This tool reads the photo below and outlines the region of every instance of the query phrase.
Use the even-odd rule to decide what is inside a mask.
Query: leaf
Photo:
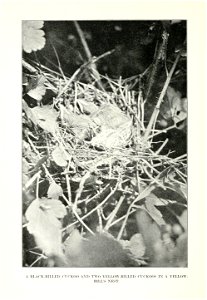
[[[70,159],[69,155],[67,155],[67,153],[62,150],[58,145],[53,151],[52,154],[53,159],[57,165],[62,167],[66,167],[68,163],[67,161]]]
[[[186,119],[187,117],[187,98],[175,98],[172,104],[172,109],[173,119],[176,124]]]
[[[169,120],[172,119],[176,125],[180,122],[186,120],[187,116],[187,98],[181,98],[181,93],[173,88],[169,86],[167,89],[165,101],[161,104],[160,111],[161,114],[165,120]],[[184,128],[179,128],[182,129]]]
[[[153,258],[154,254],[154,247],[158,240],[159,241],[161,237],[161,232],[159,226],[154,222],[152,218],[146,210],[142,209],[138,209],[136,213],[136,219],[138,227],[139,232],[142,234],[144,241],[144,243],[146,247],[146,251],[145,255],[150,257]]]
[[[165,185],[169,190],[170,190],[170,189],[178,194],[178,199],[182,197],[184,199],[187,201],[187,184],[182,184],[175,182],[169,182],[171,183],[166,182]]]
[[[159,198],[153,193],[150,193],[149,196],[145,197],[147,198],[147,201],[149,201],[155,206],[165,206],[170,202],[166,200],[165,199]]]
[[[32,121],[39,125],[40,127],[46,131],[51,133],[54,134],[57,128],[57,124],[56,119],[57,121],[58,112],[50,106],[45,106],[41,107],[37,106],[31,109],[31,110],[33,114],[32,119]]]
[[[186,232],[179,236],[176,242],[177,242],[177,246],[174,253],[175,257],[177,261],[177,265],[180,267],[186,267],[187,265],[187,261],[188,243],[188,237],[187,232]]]
[[[163,200],[172,201],[176,201],[177,203],[181,203],[186,204],[187,199],[186,198],[182,191],[174,183],[170,184],[169,183],[165,183],[166,190],[164,190],[160,187],[156,187],[153,192],[157,197]]]
[[[153,200],[152,202],[150,198],[148,198],[145,200],[145,204],[147,211],[151,217],[159,226],[164,225],[166,224],[163,218],[161,213],[154,205]]]
[[[63,218],[66,214],[66,209],[62,202],[58,200],[49,199],[45,198],[41,198],[43,199],[37,199],[33,201],[27,210],[25,214],[26,217],[29,222],[36,223],[36,214],[40,211],[46,214],[50,217],[51,217],[51,222],[53,219],[53,224],[59,227],[61,225],[59,219]]]
[[[182,20],[176,19],[172,20],[171,19],[171,24],[174,24],[182,22]]]
[[[61,223],[59,219],[63,218],[66,213],[66,209],[64,205],[58,200],[49,200],[45,198],[41,199],[37,199],[32,202],[26,211],[25,216],[28,222],[27,227],[28,231],[34,236],[37,246],[47,255],[62,255],[62,247],[61,242],[62,240]]]
[[[28,95],[38,101],[40,101],[45,94],[46,92],[46,88],[44,84],[45,82],[45,77],[41,75],[39,76],[38,76],[36,80],[32,83],[32,87],[28,87],[29,91],[27,93]]]
[[[49,187],[47,194],[48,194],[48,198],[58,199],[60,195],[61,196],[63,193],[63,191],[60,185],[59,185],[54,182],[52,182]]]
[[[44,23],[43,21],[23,21],[22,24],[22,36],[23,50],[28,53],[32,53],[30,52],[35,51],[42,49],[44,46],[46,41],[44,35],[44,31],[39,29],[43,27]]]
[[[81,253],[82,249],[83,238],[78,229],[74,229],[64,243],[65,247],[65,253],[67,257],[73,257],[77,256]]]

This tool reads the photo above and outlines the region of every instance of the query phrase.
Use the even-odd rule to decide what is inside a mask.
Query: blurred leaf
[[[50,184],[47,194],[48,194],[48,198],[58,199],[60,195],[61,196],[63,193],[63,191],[60,185],[56,184],[54,181]]]
[[[42,107],[37,106],[31,109],[33,115],[32,117],[34,122],[40,126],[40,127],[46,131],[51,133],[54,134],[57,128],[57,121],[58,112],[52,108],[53,107],[47,105]]]
[[[28,231],[33,234],[37,245],[46,255],[62,255],[62,246],[61,242],[62,240],[61,223],[57,218],[63,218],[66,213],[65,206],[58,200],[49,200],[44,198],[42,199],[37,199],[32,202],[26,211],[25,216],[28,222],[27,227]]]
[[[66,167],[68,163],[67,161],[69,160],[69,155],[58,146],[53,150],[52,155],[53,159],[57,165],[62,167]]]
[[[78,230],[79,229],[74,229],[64,243],[65,247],[65,253],[67,257],[73,257],[77,256],[81,253],[82,249],[82,246],[83,240],[82,236]]]
[[[171,20],[171,24],[174,24],[182,22],[184,20],[173,19],[175,20]]]
[[[180,267],[186,267],[187,265],[187,260],[188,242],[188,238],[187,233],[183,233],[183,234],[179,236],[176,242],[177,242],[177,246],[175,250],[175,256],[177,264]]]
[[[143,238],[146,249],[146,256],[149,256],[152,260],[154,256],[154,247],[157,242],[157,241],[161,239],[161,232],[159,226],[154,222],[152,218],[146,210],[142,209],[138,209],[136,213],[136,219],[139,233],[141,233]]]
[[[129,249],[133,255],[137,258],[139,258],[143,256],[144,256],[146,248],[144,242],[144,240],[142,234],[137,233],[135,234],[131,237],[131,238],[129,242]]]
[[[43,21],[22,21],[22,36],[23,50],[28,53],[32,53],[30,52],[35,51],[42,49],[44,46],[46,41],[44,35],[44,31],[39,29],[43,27],[44,23]]]

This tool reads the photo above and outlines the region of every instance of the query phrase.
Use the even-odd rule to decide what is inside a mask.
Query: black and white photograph
[[[0,231],[1,241],[0,286],[0,299],[14,300],[58,299],[64,297],[80,299],[121,299],[165,300],[206,300],[206,245],[206,145],[206,56],[207,10],[206,1],[186,0],[57,0],[0,0],[0,31],[1,43],[0,54],[1,110],[0,126],[1,146],[0,164],[1,204]]]
[[[22,27],[22,254],[22,266],[28,268],[42,267],[89,268],[158,268],[188,268],[188,195],[187,191],[188,175],[187,127],[188,123],[188,81],[187,72],[188,46],[187,42],[188,22],[184,19],[131,20],[22,20]]]

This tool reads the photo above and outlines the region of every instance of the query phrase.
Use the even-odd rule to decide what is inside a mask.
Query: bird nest
[[[138,208],[145,209],[159,226],[165,225],[166,221],[155,206],[165,206],[177,200],[159,196],[154,192],[158,191],[174,190],[182,199],[186,199],[186,155],[173,158],[170,151],[165,154],[161,154],[168,141],[159,141],[159,135],[166,130],[156,128],[156,117],[153,121],[151,127],[147,126],[150,120],[146,120],[145,104],[142,89],[138,86],[141,76],[123,80],[113,80],[104,76],[100,78],[105,82],[105,89],[97,88],[96,81],[92,79],[91,83],[83,83],[74,78],[67,78],[42,66],[40,75],[36,75],[38,84],[33,89],[33,94],[44,87],[53,92],[54,97],[50,99],[46,105],[42,104],[37,100],[37,105],[33,108],[23,99],[23,107],[24,138],[23,145],[23,189],[28,194],[32,194],[34,198],[48,198],[59,199],[67,209],[67,214],[63,220],[61,232],[67,236],[75,227],[86,233],[103,232],[109,232],[119,240],[124,238],[128,240],[134,230],[130,230],[130,221],[136,228],[136,222],[131,218]],[[132,89],[137,83],[138,87],[136,91]],[[185,201],[180,201],[181,205],[186,206]],[[30,205],[27,201],[26,208]],[[156,145],[154,140],[156,136]]]

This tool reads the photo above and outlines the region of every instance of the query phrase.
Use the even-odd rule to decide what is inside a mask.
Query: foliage
[[[27,55],[23,55],[23,94],[23,200],[24,266],[82,266],[86,267],[109,266],[158,266],[179,267],[187,265],[187,157],[186,153],[178,155],[169,148],[167,134],[172,130],[186,132],[187,100],[171,84],[180,70],[179,60],[183,52],[182,48],[167,59],[166,39],[169,35],[165,25],[159,41],[161,52],[155,52],[159,58],[151,62],[151,66],[142,72],[130,78],[121,78],[113,79],[99,73],[96,65],[98,61],[113,53],[109,52],[96,58],[91,56],[80,27],[75,22],[88,58],[70,77],[65,75],[60,63],[61,58],[57,56],[59,72],[54,71],[44,65],[28,59]],[[44,22],[27,21],[23,22],[23,48],[27,53],[42,48],[46,42],[41,29]],[[158,80],[157,85],[161,86],[159,96],[152,99],[150,95],[157,78],[158,70],[165,60],[169,69],[162,84]],[[84,74],[88,82],[80,81]],[[169,22],[168,26],[173,26],[175,22]],[[27,39],[30,33],[32,39]],[[144,43],[151,43],[150,39]]]
[[[22,38],[23,48],[25,52],[29,53],[32,51],[34,51],[39,50],[43,48],[45,44],[44,31],[39,28],[42,28],[44,23],[43,21],[23,21],[22,24]]]

